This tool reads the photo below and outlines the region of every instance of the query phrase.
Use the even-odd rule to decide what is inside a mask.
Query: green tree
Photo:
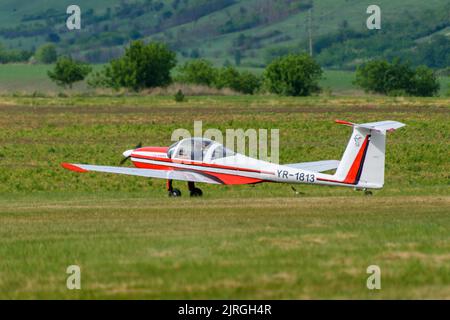
[[[264,73],[265,82],[267,87],[270,92],[281,95],[294,96],[307,96],[320,91],[318,83],[322,75],[322,69],[308,54],[290,54],[276,59],[268,65]]]
[[[414,76],[412,79],[412,83],[410,87],[407,91],[410,94],[414,96],[435,96],[439,92],[440,86],[439,82],[434,72],[429,68],[425,66],[420,66],[416,68]]]
[[[124,87],[136,91],[147,88],[169,85],[172,81],[170,73],[172,69],[176,66],[176,54],[168,48],[165,44],[159,43],[151,43],[146,45],[143,41],[138,40],[131,43],[129,47],[125,50],[125,54],[121,58],[111,61],[109,65],[97,76],[103,79],[93,81],[110,87],[117,88]]]
[[[217,70],[213,66],[211,62],[204,59],[195,59],[187,62],[179,68],[179,74],[176,80],[183,83],[197,84],[202,85],[211,86],[216,80],[217,74]]]
[[[241,73],[235,68],[231,66],[219,68],[217,78],[215,83],[215,87],[219,89],[224,88],[229,88],[235,91],[240,92],[246,94],[252,94],[256,92],[260,88],[261,82],[259,77],[247,71]]]
[[[53,70],[48,71],[48,75],[50,79],[56,83],[57,85],[65,87],[68,86],[72,88],[73,83],[84,80],[87,75],[91,72],[92,68],[88,65],[84,63],[74,60],[70,57],[60,57],[57,61]]]
[[[57,59],[57,54],[56,47],[52,44],[45,44],[40,47],[36,52],[36,60],[41,63],[48,64],[54,63]]]
[[[407,63],[402,63],[398,58],[391,63],[385,60],[373,60],[359,67],[356,72],[356,77],[355,84],[356,84],[367,91],[377,93],[393,95],[405,94],[415,96],[432,96],[438,93],[440,86],[436,76],[432,70],[425,66],[421,66],[414,69]]]
[[[260,89],[261,85],[261,78],[258,76],[248,71],[244,71],[240,73],[239,80],[239,91],[245,94],[253,94],[257,92]]]

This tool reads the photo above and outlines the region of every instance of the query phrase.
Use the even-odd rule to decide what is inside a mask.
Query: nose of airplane
[[[134,150],[128,150],[124,152],[123,151],[123,156],[126,158],[130,157],[132,153]]]

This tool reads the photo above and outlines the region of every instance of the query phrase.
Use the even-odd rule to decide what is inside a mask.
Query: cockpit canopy
[[[234,152],[226,148],[221,144],[212,140],[198,137],[192,138],[186,138],[177,142],[170,146],[167,153],[169,158],[182,160],[186,160],[208,162],[226,157],[235,155]]]

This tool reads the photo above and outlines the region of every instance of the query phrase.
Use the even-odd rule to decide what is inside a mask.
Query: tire
[[[169,197],[181,197],[181,192],[180,190],[175,188],[176,189],[172,189],[174,190],[168,192]]]
[[[190,191],[190,196],[193,197],[201,197],[203,194],[202,190],[198,188],[194,188],[194,189]]]

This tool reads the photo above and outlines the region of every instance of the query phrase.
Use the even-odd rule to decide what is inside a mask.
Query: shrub
[[[180,88],[174,96],[175,101],[177,102],[181,102],[185,101],[185,96],[181,89]]]
[[[125,54],[121,58],[113,60],[100,72],[96,73],[89,83],[92,86],[104,86],[118,89],[122,87],[137,91],[142,89],[169,85],[172,81],[170,73],[172,69],[176,66],[176,54],[168,48],[165,44],[159,43],[151,43],[146,45],[141,41],[135,41],[125,50]]]
[[[215,84],[215,87],[219,89],[225,88],[229,88],[235,91],[240,92],[246,94],[253,94],[260,88],[261,82],[259,77],[247,71],[240,73],[238,70],[231,66],[224,67],[219,69]]]
[[[439,82],[434,72],[429,68],[425,66],[420,66],[416,68],[414,76],[412,79],[411,87],[409,93],[414,96],[434,96],[439,92],[440,86]]]
[[[48,75],[52,81],[54,81],[57,85],[65,87],[68,86],[72,88],[73,83],[84,80],[84,79],[92,70],[90,66],[84,63],[74,60],[70,57],[60,57],[57,61],[55,66],[53,70],[48,71]]]
[[[179,68],[179,74],[177,77],[177,82],[210,86],[216,81],[217,74],[217,70],[213,66],[211,62],[204,59],[196,59],[187,62]]]
[[[239,87],[238,91],[239,91],[245,94],[253,94],[259,90],[261,86],[261,78],[256,75],[252,73],[247,71],[244,71],[240,74],[239,79]]]
[[[54,63],[57,59],[57,54],[56,47],[52,44],[46,44],[42,46],[36,51],[36,60],[41,63],[48,64]]]
[[[433,71],[425,66],[421,66],[415,69],[411,68],[408,63],[403,63],[397,59],[390,63],[385,60],[377,60],[371,61],[359,67],[356,72],[356,79],[355,83],[367,91],[377,93],[385,94],[393,96],[401,94],[403,95],[422,96],[432,96],[438,93],[440,85]]]
[[[267,67],[264,74],[265,82],[268,90],[273,93],[281,95],[294,96],[307,96],[320,91],[318,83],[322,75],[322,69],[309,55],[303,54],[297,55],[291,54],[274,60]]]

